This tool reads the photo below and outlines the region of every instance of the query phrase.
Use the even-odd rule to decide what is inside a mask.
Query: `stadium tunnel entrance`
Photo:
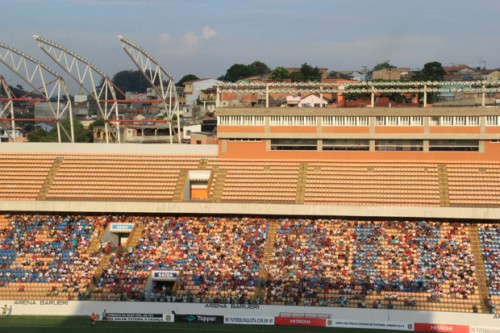
[[[152,272],[151,277],[146,285],[146,289],[151,291],[149,301],[158,302],[174,302],[179,301],[175,298],[174,293],[179,275],[179,271],[167,270],[156,270]]]

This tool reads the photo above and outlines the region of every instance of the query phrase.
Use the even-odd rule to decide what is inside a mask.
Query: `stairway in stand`
[[[274,250],[274,245],[276,240],[276,236],[279,228],[279,222],[276,220],[272,220],[270,224],[267,234],[266,242],[264,252],[264,256],[262,260],[259,275],[258,284],[255,290],[255,295],[259,297],[263,301],[266,289],[265,281],[266,281],[269,274],[268,269],[268,265],[273,256]],[[262,280],[265,283],[261,283]]]
[[[94,274],[94,280],[93,278],[90,287],[90,291],[91,289],[92,293],[93,300],[105,300],[96,298],[96,296],[100,296],[102,299],[102,295],[97,295],[96,291],[98,287],[96,281],[99,281],[99,279],[103,271],[108,267],[111,254],[102,254],[99,259],[99,264]]]
[[[92,254],[98,251],[99,250],[98,246],[106,229],[103,227],[101,226],[95,229],[97,229],[97,237],[93,237],[91,242],[88,247],[86,251],[86,254]]]
[[[47,195],[51,187],[53,181],[65,157],[61,156],[57,156],[46,178],[38,195],[37,200],[46,200]]]
[[[189,198],[183,198],[184,191],[184,187],[185,187],[188,175],[188,170],[186,169],[182,169],[179,174],[177,183],[174,192],[173,197],[173,201],[180,202],[184,200],[185,199],[189,200]]]
[[[128,248],[132,247],[134,248],[137,246],[142,235],[142,233],[145,228],[146,227],[142,224],[136,223],[133,230],[132,231],[129,236],[129,238],[126,244],[127,249]]]
[[[308,164],[306,163],[301,163],[299,171],[297,188],[296,202],[295,203],[299,204],[303,204],[304,202],[306,189],[307,179]]]
[[[478,292],[481,300],[482,300],[480,309],[482,313],[489,313],[489,310],[486,301],[489,295],[487,283],[487,278],[483,262],[483,258],[478,230],[477,225],[473,224],[469,224],[469,235],[471,243],[471,248],[474,259],[476,269],[475,272],[476,277],[478,286]]]
[[[9,227],[9,219],[4,215],[0,215],[0,229],[4,229]]]

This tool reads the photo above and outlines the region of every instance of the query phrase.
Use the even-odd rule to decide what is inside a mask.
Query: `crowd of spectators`
[[[487,275],[489,288],[491,295],[500,296],[500,225],[493,225],[483,224],[479,226],[479,233],[480,237],[484,263]]]
[[[488,304],[492,312],[496,312],[496,307],[500,306],[500,227],[498,224],[494,225],[488,224],[480,224],[478,227],[479,234],[481,242],[481,247],[486,274],[487,281],[490,297]]]
[[[307,219],[285,219],[280,222],[280,226],[275,243],[274,256],[270,263],[267,284],[267,299],[268,303],[334,305],[351,306],[353,301],[361,307],[367,306],[364,300],[369,293],[421,293],[426,296],[426,301],[440,301],[444,298],[449,299],[465,299],[476,293],[477,285],[474,274],[475,266],[465,224],[422,221],[371,221]],[[417,306],[415,299],[405,298],[404,306]],[[382,304],[376,299],[371,306],[378,309]],[[392,306],[395,299],[385,300],[385,304]]]
[[[87,288],[94,274],[98,258],[85,253],[92,239],[95,218],[77,215],[39,215],[26,214],[8,216],[9,226],[0,230],[0,281],[3,286],[13,282],[22,283],[19,288],[20,293],[25,290],[25,283],[39,282],[46,283],[49,287],[49,294],[56,295],[60,293],[77,294],[85,291],[80,288]]]
[[[251,298],[258,281],[260,264],[262,257],[269,222],[261,218],[202,217],[192,216],[177,217],[157,216],[135,217],[135,222],[145,226],[137,246],[111,254],[110,264],[97,280],[100,290],[108,290],[126,300],[148,298],[167,301],[171,297],[177,296],[202,301],[212,301],[228,297],[244,300]],[[178,271],[182,277],[178,282],[175,296],[171,293],[144,295],[137,286],[144,286],[152,270],[167,270]]]
[[[303,218],[281,218],[269,262],[262,268],[265,246],[271,220],[263,217],[181,216],[129,216],[31,215],[9,215],[9,227],[0,230],[0,287],[13,282],[21,283],[18,292],[23,292],[25,283],[42,282],[50,286],[49,293],[55,296],[68,294],[68,298],[89,299],[91,284],[94,294],[108,300],[146,300],[171,302],[254,303],[353,307],[392,308],[396,303],[412,308],[423,302],[436,303],[445,300],[465,300],[477,294],[476,269],[472,253],[467,224],[429,221],[374,221],[349,219]],[[494,224],[479,225],[483,256],[491,295],[500,295],[500,267],[499,253],[500,227]],[[127,247],[108,241],[100,241],[94,254],[86,254],[92,240],[101,236],[104,229],[111,222],[117,223],[124,222],[133,223],[143,229],[136,246]],[[153,270],[166,270],[179,272],[179,278],[171,284],[157,284],[150,293],[145,290]],[[95,275],[101,254],[106,257],[106,267]],[[259,280],[262,272],[265,279]],[[262,292],[256,293],[258,286]]]

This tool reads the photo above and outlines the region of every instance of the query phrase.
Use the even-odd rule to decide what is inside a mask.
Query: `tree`
[[[348,74],[336,71],[330,71],[328,74],[328,78],[345,79],[351,79],[351,78]]]
[[[419,81],[441,81],[444,79],[445,71],[443,68],[441,63],[436,61],[426,63],[420,72],[417,72],[414,76],[414,80]]]
[[[57,128],[53,128],[51,131],[47,132],[42,129],[39,129],[33,132],[28,132],[28,142],[58,142]],[[75,120],[73,123],[74,128],[75,142],[92,142],[92,131],[84,128],[82,124]],[[70,119],[65,119],[61,121],[62,127],[67,131],[65,132],[70,133]],[[61,134],[61,138],[63,142],[70,142],[70,140],[65,134]]]
[[[314,81],[318,82],[321,81],[321,72],[317,66],[313,67],[307,63],[303,63],[300,70],[301,71],[292,73],[291,76],[292,82],[309,82]]]
[[[199,77],[193,74],[188,74],[184,76],[177,82],[176,86],[182,87],[186,81],[187,82],[197,80],[199,79]]]
[[[413,81],[440,81],[444,80],[445,71],[443,68],[441,62],[434,61],[425,64],[421,71],[417,72],[413,77]],[[427,92],[427,103],[433,103],[439,100],[439,93]],[[419,93],[419,100],[423,100],[423,93]]]
[[[283,80],[288,79],[290,78],[290,74],[288,70],[284,67],[282,66],[278,66],[272,71],[269,77],[269,79],[274,80]]]
[[[140,71],[136,70],[125,70],[117,73],[113,76],[112,81],[123,93],[130,92],[145,93],[150,85],[148,81]],[[125,97],[124,95],[118,92],[117,97],[119,99],[124,99]],[[159,81],[154,83],[158,86]],[[102,81],[101,84],[102,87]]]
[[[386,62],[380,63],[378,64],[373,67],[372,71],[375,71],[383,69],[392,68],[396,68],[396,66],[392,65],[391,65],[389,60],[384,61]]]
[[[255,74],[252,75],[260,75],[265,74],[271,72],[270,68],[264,63],[259,61],[254,61],[250,66]]]
[[[230,82],[235,82],[241,79],[247,78],[252,76],[264,74],[270,72],[269,67],[265,64],[259,61],[255,61],[249,65],[239,64],[233,64],[226,72],[224,76],[219,77],[219,80]]]

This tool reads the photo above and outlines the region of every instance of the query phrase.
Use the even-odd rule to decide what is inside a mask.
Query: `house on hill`
[[[444,80],[451,81],[476,80],[482,80],[482,75],[479,70],[476,70],[467,65],[463,64],[458,64],[451,66],[443,66],[444,72],[445,70]]]
[[[288,95],[285,99],[281,99],[279,106],[284,107],[296,107],[300,108],[305,107],[326,107],[329,102],[326,98],[320,98],[320,96],[316,94],[307,94],[303,95],[295,96]]]
[[[185,103],[188,107],[196,104],[199,97],[200,97],[201,91],[213,87],[219,83],[223,82],[215,79],[204,78],[206,79],[201,79],[190,81],[184,82],[184,87]]]
[[[396,81],[399,81],[403,79],[409,78],[409,77],[411,73],[411,69],[409,68],[386,68],[375,71],[373,71],[372,76],[372,80]]]

